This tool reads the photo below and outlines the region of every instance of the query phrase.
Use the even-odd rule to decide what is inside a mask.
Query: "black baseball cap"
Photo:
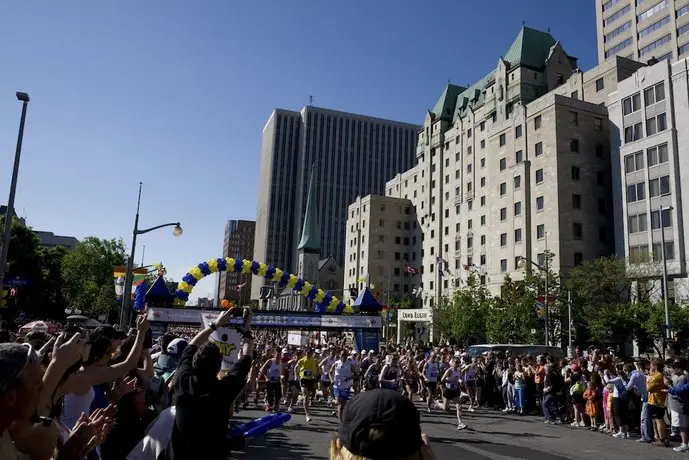
[[[375,389],[358,395],[348,402],[344,410],[338,434],[339,439],[347,450],[353,454],[376,460],[385,459],[403,458],[418,452],[424,444],[422,437],[419,412],[410,399],[398,392],[386,389]],[[371,429],[375,429],[374,436],[371,436]]]

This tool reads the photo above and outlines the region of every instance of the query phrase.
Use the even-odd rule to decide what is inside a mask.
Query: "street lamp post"
[[[142,182],[139,182],[139,188],[137,204],[137,209],[135,217],[132,242],[130,255],[127,260],[125,281],[120,314],[120,324],[123,328],[129,324],[129,310],[131,299],[131,295],[133,279],[133,268],[136,246],[137,236],[143,234],[165,227],[173,227],[173,236],[181,236],[183,232],[179,222],[173,222],[159,225],[146,229],[141,230],[138,228],[140,204],[142,187]]]
[[[665,320],[666,338],[671,340],[670,312],[669,310],[668,287],[668,274],[666,254],[665,243],[665,237],[663,217],[663,211],[666,210],[669,212],[674,208],[670,207],[665,207],[661,205],[659,212],[659,220],[661,232],[661,250],[663,269],[662,273],[663,279],[663,290],[665,314]]]
[[[30,98],[27,93],[17,92],[16,95],[17,99],[22,102],[22,109],[15,153],[13,170],[6,212],[2,242],[2,246],[0,250],[0,290],[4,285],[4,280],[11,234],[11,228],[14,215],[14,204],[16,192],[23,138],[26,117],[28,105]]]
[[[546,246],[545,263],[545,267],[543,267],[537,263],[523,256],[519,256],[521,266],[524,266],[525,263],[529,263],[534,266],[541,271],[545,273],[545,293],[544,308],[545,330],[545,345],[549,347],[549,327],[548,320],[549,322],[548,299],[548,281],[549,273],[548,268],[547,245],[547,234],[546,237]]]

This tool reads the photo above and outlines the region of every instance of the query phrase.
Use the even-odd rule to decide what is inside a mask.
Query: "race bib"
[[[456,390],[458,386],[457,384],[453,383],[448,383],[447,382],[446,387],[451,390]]]
[[[429,377],[432,378],[437,378],[438,374],[437,372],[430,372]]]
[[[305,370],[304,372],[304,376],[307,377],[311,377],[312,375],[312,371],[308,370]]]
[[[280,377],[278,376],[271,376],[270,379],[271,382],[275,382],[280,380]]]

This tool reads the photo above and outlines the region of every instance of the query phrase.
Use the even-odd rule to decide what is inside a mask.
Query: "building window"
[[[581,265],[583,262],[583,254],[579,252],[574,252],[574,265],[577,266]]]
[[[504,134],[500,134],[499,139],[499,144],[501,147],[505,145],[506,143],[506,134],[502,133]]]
[[[480,218],[480,224],[481,226],[485,226],[486,224],[486,217],[485,215],[481,215]]]
[[[480,167],[483,168],[485,167],[485,158],[481,158],[480,161]]]
[[[603,21],[604,26],[606,27],[610,25],[619,19],[623,17],[628,13],[629,13],[631,9],[631,5],[626,5],[621,9],[614,13]]]
[[[480,238],[480,245],[483,246],[485,245],[486,241],[486,237],[485,235],[481,235]]]
[[[668,162],[668,147],[667,142],[647,149],[647,161],[649,167]]]
[[[633,184],[627,186],[627,193],[626,191],[627,199],[627,203],[633,203],[631,202],[641,201],[645,199],[645,184],[642,182]]]
[[[502,233],[500,236],[500,243],[501,247],[505,247],[507,244],[507,233]]]
[[[599,198],[598,201],[598,210],[599,214],[605,214],[606,212],[606,202],[604,198]]]
[[[541,115],[539,115],[534,118],[534,130],[537,130],[541,128],[542,120],[542,119]]]
[[[648,118],[646,121],[646,135],[650,136],[659,132],[661,132],[667,129],[666,122],[666,113],[661,113],[654,117]]]
[[[578,113],[575,111],[570,111],[569,113],[570,123],[574,125],[578,125]]]
[[[581,195],[579,194],[573,194],[572,197],[572,203],[573,209],[581,209]]]
[[[639,245],[637,246],[631,246],[629,249],[629,259],[630,263],[636,264],[641,263],[645,263],[649,261],[649,249],[648,245]]]
[[[571,92],[570,96],[571,96],[572,99],[578,99],[578,90],[574,90],[576,91]],[[574,124],[577,124],[576,117],[575,118]]]
[[[544,176],[543,169],[537,169],[535,173],[535,178],[536,184],[539,184],[543,182],[544,178]]]
[[[485,195],[480,197],[480,204],[481,206],[485,206],[486,204],[486,199]]]
[[[650,197],[655,197],[670,194],[670,186],[669,175],[649,180],[649,193]]]
[[[628,216],[628,233],[631,234],[647,231],[647,213],[639,213],[641,214],[632,215]]]
[[[501,158],[499,162],[499,166],[500,170],[501,171],[505,169],[506,169],[506,158]]]
[[[501,221],[505,221],[507,218],[507,209],[508,208],[504,207],[500,209],[500,219]]]
[[[642,138],[643,134],[642,123],[638,122],[630,126],[625,126],[624,131],[625,141],[626,143],[636,141]]]
[[[521,202],[515,202],[514,205],[514,215],[516,216],[520,216],[521,214]]]
[[[472,130],[470,127],[467,131],[467,138],[471,138],[472,136]]]
[[[576,239],[582,239],[583,235],[583,227],[582,223],[577,222],[573,222],[573,238]]]
[[[640,39],[651,34],[656,31],[659,30],[670,22],[670,16],[667,16],[643,29],[638,32],[638,39]]]
[[[518,164],[522,163],[523,161],[523,154],[522,150],[518,150],[515,154],[515,163]]]
[[[544,238],[545,236],[545,228],[544,224],[539,224],[537,227],[537,238],[540,239]]]
[[[517,243],[521,242],[522,238],[522,232],[521,228],[519,228],[514,230],[514,242]]]
[[[640,110],[641,106],[641,102],[640,93],[637,93],[622,100],[622,104],[623,110],[623,115],[627,115]]]
[[[660,47],[661,47],[670,42],[671,38],[671,34],[667,34],[644,47],[639,49],[639,56],[642,57],[647,54]]]
[[[536,197],[536,207],[537,211],[542,211],[544,208],[544,198],[543,196],[540,196]]]
[[[501,259],[500,263],[500,267],[502,273],[507,272],[507,259]]]
[[[644,169],[644,164],[643,151],[638,151],[640,152],[633,153],[625,156],[624,160],[625,168],[625,173],[629,173],[640,170]]]
[[[513,180],[515,189],[519,189],[521,186],[521,177],[520,175],[516,175]]]
[[[598,131],[602,131],[603,129],[603,119],[596,117],[594,117],[594,129]]]
[[[604,88],[604,80],[601,76],[601,78],[598,78],[595,83],[596,92],[599,92],[603,90]],[[628,23],[630,27],[631,25],[631,21]]]
[[[483,149],[485,148],[485,140],[481,140],[480,143],[480,148]]]
[[[665,260],[674,260],[674,241],[665,241]],[[653,253],[653,258],[654,262],[661,262],[663,254],[662,255],[661,243],[654,243],[652,251]]]
[[[661,228],[661,214],[660,210],[656,210],[651,212],[651,228],[655,230]],[[662,227],[667,228],[672,226],[672,218],[671,214],[670,209],[662,209]]]
[[[499,185],[499,190],[500,196],[503,196],[507,193],[506,188],[506,182],[504,182]]]
[[[515,138],[520,138],[522,135],[522,125],[519,125],[515,127]]]
[[[576,153],[580,152],[579,151],[579,140],[577,139],[570,139],[570,151]]]
[[[632,45],[633,41],[633,38],[629,38],[615,46],[605,51],[605,57],[606,59],[617,54],[622,50]]]
[[[543,154],[543,146],[542,142],[539,142],[535,144],[535,156],[537,157]]]

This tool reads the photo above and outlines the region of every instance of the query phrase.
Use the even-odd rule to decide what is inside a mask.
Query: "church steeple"
[[[313,165],[310,173],[306,209],[301,238],[297,249],[301,251],[313,253],[320,253],[321,246],[320,235],[320,227],[318,219],[317,197],[315,181],[315,165]]]

